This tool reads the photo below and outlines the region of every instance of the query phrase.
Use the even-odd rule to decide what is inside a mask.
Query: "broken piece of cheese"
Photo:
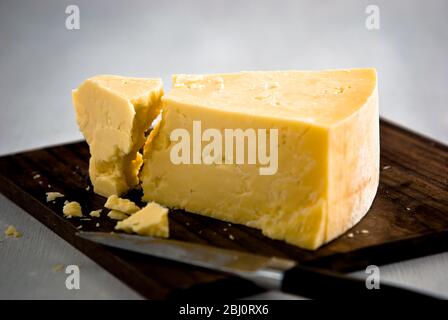
[[[314,249],[342,234],[356,223],[366,214],[375,196],[379,179],[379,122],[376,72],[373,68],[329,71],[251,72],[197,76],[179,75],[173,77],[173,88],[162,100],[162,120],[151,134],[145,146],[143,167],[141,177],[145,201],[152,201],[219,219],[261,229],[264,235],[308,249]],[[202,130],[216,128],[222,132],[227,128],[256,129],[278,129],[278,169],[274,175],[261,175],[258,170],[261,165],[247,164],[173,164],[170,158],[170,151],[176,143],[170,140],[170,133],[177,128],[185,128],[192,135],[193,121],[201,121]]]
[[[88,79],[81,84],[79,88],[74,90],[72,95],[77,117],[77,122],[89,145],[91,156],[89,167],[89,174],[96,193],[104,196],[121,195],[139,183],[138,173],[142,163],[141,154],[138,152],[145,142],[145,132],[157,116],[160,110],[160,99],[163,93],[162,83],[161,79],[154,79],[132,78],[108,75],[100,75]]]
[[[168,209],[163,207],[156,203],[152,202],[146,205],[145,207],[124,220],[117,223],[115,229],[124,231],[129,233],[133,232],[141,235],[161,237],[169,237]]]
[[[109,196],[104,206],[105,207],[109,209],[118,211],[128,215],[130,215],[140,210],[140,209],[135,203],[128,199],[122,199],[115,195],[110,195],[112,196]]]

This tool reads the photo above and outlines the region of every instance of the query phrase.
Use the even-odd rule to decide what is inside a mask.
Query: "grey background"
[[[448,97],[448,65],[446,60],[448,45],[448,2],[444,1],[266,1],[56,1],[0,1],[0,155],[32,148],[76,140],[82,137],[75,123],[70,94],[86,77],[101,73],[146,77],[162,77],[168,89],[172,73],[204,73],[249,70],[304,69],[323,69],[373,66],[378,69],[381,116],[448,144],[448,110],[446,104]],[[0,195],[0,230],[13,223],[25,236],[19,239],[9,239],[0,234],[0,298],[135,298],[139,296],[5,198]],[[381,267],[381,278],[428,290],[448,297],[448,252],[438,255]],[[55,264],[77,264],[81,266],[81,290],[65,290],[65,273],[52,271]],[[65,7],[71,4],[79,5],[81,15],[81,30],[68,31],[65,27]],[[380,30],[367,30],[365,26],[366,8],[371,3],[380,8]],[[271,292],[257,297],[295,298]]]

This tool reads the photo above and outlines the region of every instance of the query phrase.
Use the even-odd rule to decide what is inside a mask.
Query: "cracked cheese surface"
[[[143,146],[145,139],[144,134],[160,111],[160,99],[163,93],[161,79],[154,79],[132,78],[108,75],[101,75],[87,79],[77,89],[73,90],[72,96],[78,124],[90,148],[91,157],[89,165],[89,174],[96,193],[107,197],[114,194],[121,195],[139,183],[138,175],[142,162],[141,154],[137,151]]]

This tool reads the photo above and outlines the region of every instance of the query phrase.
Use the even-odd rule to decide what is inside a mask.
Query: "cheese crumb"
[[[87,191],[91,190],[90,189],[90,186],[88,186],[84,189]]]
[[[391,168],[391,166],[389,165],[387,165],[383,167],[383,170],[387,170]]]
[[[140,210],[140,208],[133,202],[127,199],[124,199],[120,198],[116,195],[111,195],[107,200],[104,206],[109,209],[119,211],[123,213],[125,213],[129,215],[134,213]]]
[[[79,229],[83,228],[82,227],[82,225],[80,225],[76,228]]]
[[[169,237],[168,209],[163,207],[155,202],[151,202],[146,205],[147,206],[135,213],[126,219],[117,223],[115,229],[124,231],[129,233],[133,232],[141,235],[161,237]]]
[[[98,227],[101,225],[98,223],[97,222],[95,226]]]
[[[53,266],[52,271],[55,272],[59,272],[63,270],[64,269],[64,265],[62,264],[57,264]]]
[[[75,201],[69,202],[66,201],[66,203],[63,208],[63,213],[67,218],[72,217],[82,217],[82,211],[81,207],[79,203]]]
[[[410,207],[406,207],[407,212],[408,211],[411,211],[411,208]]]
[[[17,231],[15,227],[11,225],[9,225],[5,231],[6,232],[4,232],[6,236],[12,236],[17,238],[21,237],[21,233]]]
[[[347,236],[347,237],[352,238],[354,237],[354,234],[353,233],[349,233]]]
[[[41,177],[41,175],[39,174],[37,174],[33,176],[34,181],[35,180]]]
[[[97,210],[92,211],[88,214],[92,217],[94,217],[99,218],[100,216],[101,211],[102,213],[102,209],[99,209]]]
[[[53,201],[58,198],[63,197],[65,196],[61,193],[57,192],[46,192],[46,201],[48,202]]]
[[[231,234],[229,234],[229,238],[230,240],[234,240],[235,239],[233,235]]]
[[[123,220],[129,217],[128,216],[128,215],[120,211],[116,210],[112,210],[106,215],[110,218],[114,220]]]
[[[369,233],[369,230],[364,229],[360,231],[362,232],[360,233],[367,234]]]

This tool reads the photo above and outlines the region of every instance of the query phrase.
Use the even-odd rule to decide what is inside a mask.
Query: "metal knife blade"
[[[82,238],[111,247],[117,248],[166,259],[219,271],[230,273],[248,279],[266,288],[276,289],[280,289],[284,272],[292,268],[296,265],[296,261],[274,257],[267,257],[259,255],[205,245],[180,241],[143,236],[131,235],[114,233],[88,232],[82,231],[76,234]]]
[[[81,232],[76,234],[82,238],[108,246],[166,259],[178,262],[233,274],[249,280],[267,289],[278,289],[290,293],[312,298],[332,299],[336,297],[352,298],[356,299],[363,298],[380,298],[435,299],[432,295],[402,287],[381,283],[381,290],[370,290],[366,285],[364,279],[356,278],[327,270],[299,265],[293,260],[273,257],[269,257],[243,252],[181,241],[141,236],[111,233],[91,232]]]

